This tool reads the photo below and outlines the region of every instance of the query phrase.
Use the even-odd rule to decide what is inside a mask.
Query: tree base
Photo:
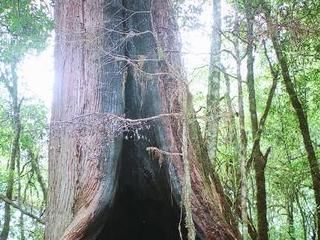
[[[120,170],[118,190],[109,216],[104,228],[97,238],[99,240],[128,240],[166,240],[180,240],[179,225],[181,221],[181,232],[183,239],[186,239],[186,230],[184,226],[184,217],[181,213],[181,207],[176,204],[166,177],[165,166],[161,167],[157,161],[150,162],[149,158],[147,163],[141,160],[148,156],[142,151],[137,152],[135,146],[140,145],[141,141],[129,140],[124,142],[124,148],[127,152],[123,154]]]
[[[105,227],[97,239],[100,240],[128,240],[126,239],[135,240],[148,240],[152,239],[157,240],[163,240],[165,239],[176,240],[180,239],[178,228],[180,219],[178,208],[174,203],[170,203],[170,199],[164,199],[156,200],[151,198],[153,196],[141,198],[140,193],[135,192],[134,189],[129,189],[124,187],[120,187],[114,206],[111,212],[110,221],[105,226]],[[185,237],[185,230],[183,229],[183,234]]]

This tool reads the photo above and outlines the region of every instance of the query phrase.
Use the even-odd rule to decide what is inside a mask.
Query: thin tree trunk
[[[242,84],[241,67],[240,44],[239,45],[240,29],[240,23],[238,14],[236,12],[235,21],[235,32],[236,36],[234,45],[235,51],[237,69],[237,73],[238,97],[239,118],[240,138],[240,153],[239,151],[240,159],[240,176],[241,206],[242,232],[242,235],[244,240],[248,238],[248,225],[249,225],[247,213],[247,174],[246,170],[247,160],[247,137],[245,127],[245,122],[244,105]]]
[[[248,233],[251,239],[253,240],[257,240],[258,238],[258,234],[254,224],[253,216],[253,212],[254,204],[251,202],[249,197],[247,198],[248,206]],[[248,182],[250,182],[251,187],[247,189],[251,189],[252,193],[252,198],[250,199],[255,199],[256,197],[254,185],[254,181],[252,176],[250,173],[248,180],[249,178]]]
[[[258,225],[258,240],[268,240],[268,231],[267,210],[266,197],[265,174],[265,168],[267,159],[262,153],[260,149],[260,144],[258,144],[253,146],[251,158],[252,158],[255,171],[255,177],[257,193],[256,198],[257,215]],[[254,58],[253,54],[254,40],[254,34],[253,30],[254,22],[254,18],[252,2],[247,0],[246,5],[247,31],[248,52],[247,55],[247,83],[249,95],[249,105],[251,122],[252,130],[252,137],[255,143],[257,137],[258,129],[258,120],[256,106],[255,88],[254,77]]]
[[[284,83],[292,105],[295,111],[299,124],[300,131],[302,136],[305,149],[307,153],[307,158],[309,162],[310,169],[312,180],[316,206],[317,230],[317,239],[320,240],[320,176],[320,171],[318,161],[315,153],[310,134],[308,122],[306,115],[299,98],[290,74],[288,60],[282,49],[281,43],[278,37],[271,19],[269,10],[265,8],[265,12],[267,20],[267,24],[268,28],[276,55],[281,68],[281,71]]]
[[[20,149],[19,147],[16,162],[17,173],[18,179],[18,188],[17,190],[18,194],[17,198],[19,207],[22,208],[23,202],[22,195],[21,176],[20,171],[21,173],[21,162],[20,153]],[[24,216],[23,212],[20,212],[19,223],[20,240],[25,240],[24,227]]]
[[[302,226],[303,228],[304,238],[302,239],[307,240],[307,235],[308,237],[307,230],[306,215],[302,206],[301,206],[298,192],[294,192],[297,205],[298,208],[301,216],[302,222]]]
[[[213,12],[212,14],[213,18],[213,22],[211,42],[211,53],[209,69],[208,87],[207,102],[207,112],[206,135],[206,141],[207,141],[209,157],[212,162],[216,160],[217,150],[218,145],[219,125],[220,113],[219,115],[220,87],[220,82],[221,54],[221,0],[213,0]]]
[[[12,144],[10,159],[9,166],[9,174],[7,184],[5,197],[10,200],[12,200],[13,193],[14,187],[14,183],[15,169],[16,161],[19,151],[19,142],[21,129],[20,116],[20,105],[18,101],[18,89],[17,82],[16,67],[16,63],[14,59],[11,65],[11,70],[12,78],[10,79],[10,83],[7,84],[7,88],[9,92],[12,102],[13,109],[12,114],[13,139]],[[5,205],[4,220],[2,231],[0,236],[1,240],[7,240],[9,234],[10,228],[11,212],[10,205],[6,201]]]
[[[31,161],[31,165],[32,169],[35,173],[43,195],[43,202],[46,203],[47,203],[47,187],[44,179],[41,173],[40,167],[39,164],[39,154],[37,153],[32,152],[32,150],[29,150],[29,156]]]
[[[268,228],[267,215],[266,198],[265,177],[265,170],[266,162],[267,158],[264,157],[261,152],[256,151],[254,157],[253,155],[255,169],[257,194],[256,201],[258,224],[258,240],[267,240],[268,238]]]
[[[287,200],[287,215],[288,231],[289,235],[291,240],[295,240],[296,239],[295,236],[294,218],[294,214],[293,203],[294,198],[290,198],[288,199]]]
[[[230,142],[231,142],[233,154],[232,153],[231,167],[232,183],[235,194],[234,198],[235,200],[238,196],[237,192],[240,180],[239,161],[239,144],[235,116],[234,111],[232,105],[231,92],[230,79],[228,74],[224,74],[224,76],[226,87],[226,95],[225,93],[227,107],[228,111],[228,124],[230,128],[229,135]]]
[[[258,131],[258,120],[256,106],[255,86],[254,73],[254,57],[253,53],[254,41],[254,32],[253,26],[254,28],[254,18],[252,6],[252,2],[251,1],[247,1],[246,8],[247,30],[247,83],[249,98],[249,105],[252,133],[253,139],[255,139],[257,131]]]

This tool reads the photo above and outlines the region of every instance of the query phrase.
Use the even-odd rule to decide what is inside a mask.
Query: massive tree
[[[90,1],[58,0],[55,4],[56,38],[55,55],[55,66],[56,74],[51,124],[49,154],[49,188],[46,233],[46,239],[181,239],[186,239],[195,234],[196,239],[239,239],[239,234],[234,225],[230,210],[223,196],[222,187],[213,172],[203,140],[192,109],[191,98],[187,91],[180,60],[180,51],[176,24],[170,2],[159,0],[94,0]]]

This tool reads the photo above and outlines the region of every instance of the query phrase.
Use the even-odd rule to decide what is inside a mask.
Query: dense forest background
[[[173,1],[181,32],[182,51],[195,111],[197,115],[213,166],[222,183],[223,188],[234,217],[244,239],[320,239],[320,173],[319,168],[320,136],[320,2],[316,0],[263,0],[249,1],[205,0],[197,2],[185,0]],[[45,1],[22,0],[18,1],[5,0],[0,3],[0,219],[1,239],[43,239],[47,193],[47,153],[50,112],[42,100],[29,96],[19,73],[22,63],[27,56],[41,52],[48,46],[48,40],[53,33],[52,5]],[[192,48],[203,41],[199,39],[204,35],[210,39],[212,48],[199,52],[200,47]]]

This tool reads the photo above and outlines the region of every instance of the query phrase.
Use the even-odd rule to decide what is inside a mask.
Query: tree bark
[[[184,164],[189,163],[191,184],[190,195],[192,216],[196,231],[196,239],[239,239],[239,234],[230,217],[224,216],[230,210],[223,197],[220,183],[213,175],[208,167],[209,160],[198,128],[192,116],[191,100],[188,96],[188,115],[183,114],[184,77],[181,68],[177,27],[170,4],[166,1],[154,0],[122,1],[118,0],[60,1],[55,3],[56,37],[55,60],[56,74],[50,136],[49,161],[49,187],[46,238],[51,240],[64,239],[180,239],[180,234],[184,240],[190,232],[189,225],[181,217],[188,214],[185,204],[181,213],[182,190],[188,170]],[[189,136],[187,140],[187,154],[183,148],[183,136]],[[183,118],[188,119],[188,127],[183,127]],[[188,134],[184,134],[188,128]]]
[[[207,103],[207,112],[206,135],[206,139],[208,147],[208,153],[211,160],[213,163],[216,159],[217,149],[218,145],[219,125],[219,120],[220,116],[219,112],[220,92],[220,82],[221,54],[221,0],[213,0],[213,14],[212,12],[213,19],[211,50],[209,70],[208,86]]]

